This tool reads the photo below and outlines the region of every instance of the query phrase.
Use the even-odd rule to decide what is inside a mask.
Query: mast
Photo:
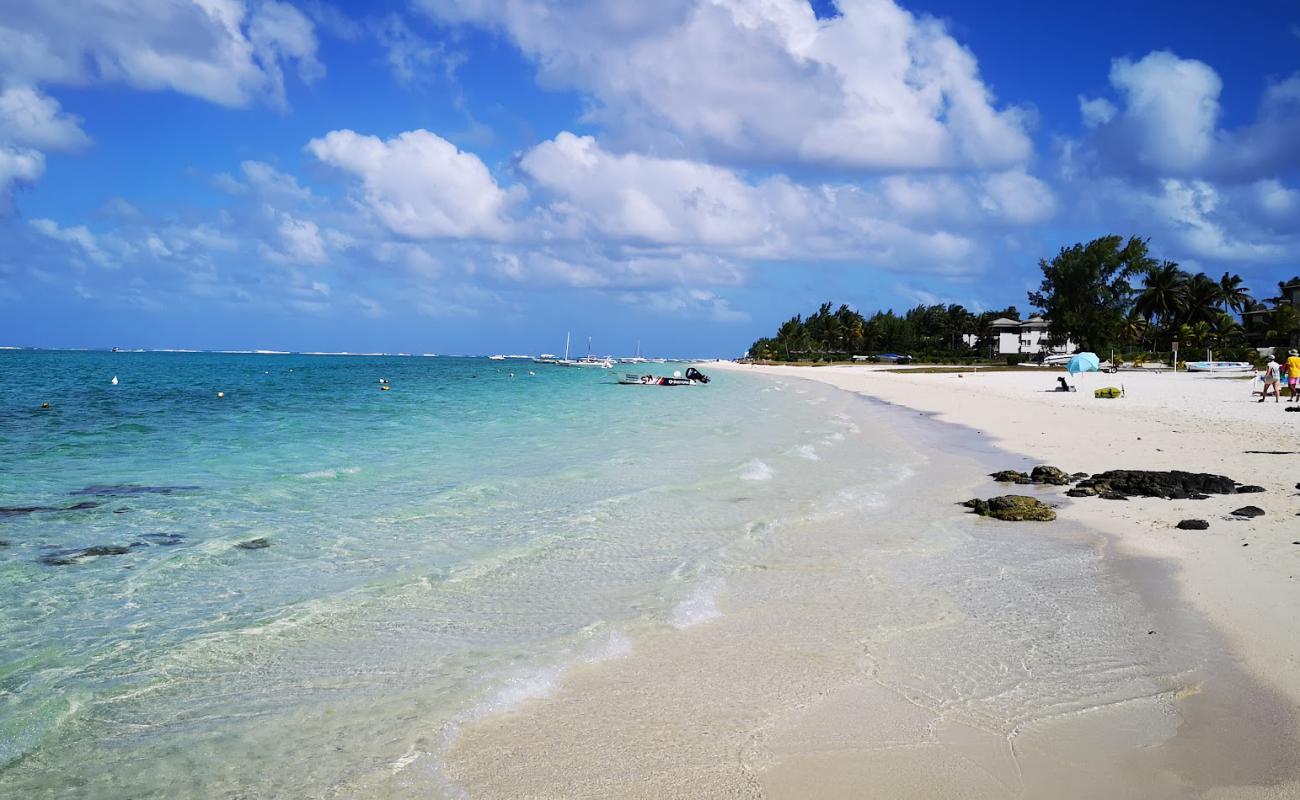
[[[565,361],[569,360],[570,342],[570,332],[566,332]]]

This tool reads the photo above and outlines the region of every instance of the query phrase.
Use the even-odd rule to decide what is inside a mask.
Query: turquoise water
[[[0,362],[0,507],[0,643],[0,797],[86,794],[95,797],[331,795],[448,744],[461,724],[544,692],[568,664],[619,656],[649,627],[687,626],[713,616],[729,549],[819,493],[843,503],[874,502],[843,490],[894,468],[903,450],[863,453],[844,474],[859,404],[829,390],[788,390],[751,376],[724,373],[706,387],[663,389],[613,385],[618,373],[476,359],[208,354],[3,351]],[[261,538],[269,548],[238,547]]]

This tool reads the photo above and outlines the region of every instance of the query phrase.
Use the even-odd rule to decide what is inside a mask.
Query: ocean
[[[0,364],[0,798],[426,797],[620,794],[617,785],[666,788],[677,779],[680,796],[751,795],[754,764],[773,762],[803,711],[830,697],[877,697],[860,712],[875,754],[938,752],[934,765],[976,763],[1009,796],[1059,781],[1059,759],[1103,781],[1104,767],[1085,758],[1123,729],[1126,745],[1153,758],[1178,729],[1178,697],[1193,680],[1208,634],[1187,633],[1180,649],[1134,631],[1161,626],[1132,577],[1115,573],[1096,535],[976,521],[956,505],[989,456],[965,437],[823,385],[719,370],[706,387],[619,387],[614,372],[469,358],[2,351]],[[1040,752],[1052,770],[1022,765]]]
[[[614,372],[469,358],[6,351],[0,359],[0,589],[0,795],[18,797],[78,787],[101,798],[289,791],[318,795],[409,758],[415,742],[450,743],[463,723],[544,693],[569,664],[619,656],[645,628],[691,626],[716,616],[730,550],[796,504],[850,482],[819,456],[862,432],[849,413],[826,414],[827,391],[799,395],[750,376],[718,375],[707,387],[618,387]],[[893,466],[877,452],[865,473],[886,475]],[[650,365],[663,373],[685,365]]]

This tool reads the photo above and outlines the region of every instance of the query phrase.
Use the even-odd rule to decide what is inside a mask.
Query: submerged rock
[[[11,542],[7,540],[0,540],[0,547],[7,547],[11,546]]]
[[[99,545],[75,550],[65,550],[53,552],[45,555],[38,559],[41,563],[49,565],[70,565],[80,563],[83,559],[111,555],[122,555],[130,552],[130,547],[119,545]]]
[[[127,496],[151,494],[160,494],[165,495],[180,491],[196,490],[201,487],[188,485],[166,486],[155,486],[128,484],[109,484],[107,485],[94,485],[70,492],[74,496],[88,495],[103,496]]]
[[[261,537],[238,543],[235,546],[242,549],[260,549],[269,548],[271,544],[269,538]]]
[[[1246,518],[1252,518],[1262,516],[1266,513],[1261,509],[1254,506],[1246,506],[1230,512],[1234,516]]]
[[[11,516],[15,516],[40,512],[58,511],[59,509],[53,507],[33,506],[20,506],[8,507],[0,506],[0,517]]]
[[[1204,530],[1208,529],[1209,525],[1208,521],[1201,519],[1186,519],[1181,521],[1174,527],[1184,530]]]
[[[63,509],[68,511],[85,510],[96,508],[100,506],[101,502],[91,501],[83,501],[70,506]]]
[[[110,555],[119,555],[128,553],[130,549],[126,546],[116,545],[100,545],[83,549],[80,554],[84,557],[92,557]]]
[[[1108,491],[1129,496],[1158,497],[1169,499],[1183,499],[1200,494],[1231,494],[1237,491],[1237,482],[1224,476],[1207,473],[1194,473],[1182,471],[1113,470],[1094,475],[1078,484],[1079,488],[1094,488],[1104,497]]]
[[[146,546],[150,545],[169,546],[178,545],[183,543],[185,537],[181,534],[175,533],[148,533],[141,536],[141,541],[137,542],[136,545]]]
[[[1051,521],[1056,519],[1056,512],[1049,506],[1034,498],[1021,495],[1005,495],[990,498],[986,501],[975,498],[963,504],[979,515],[1006,521]]]

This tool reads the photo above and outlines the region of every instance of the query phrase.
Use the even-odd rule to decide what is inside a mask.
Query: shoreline
[[[719,363],[714,370],[761,373],[821,382],[965,431],[1008,459],[998,469],[1048,464],[1091,474],[1111,469],[1180,469],[1225,474],[1241,483],[1264,486],[1263,494],[1216,496],[1201,501],[1135,497],[1125,501],[1064,497],[1064,487],[1025,487],[987,482],[988,494],[1029,493],[1057,506],[1058,522],[1097,532],[1118,555],[1117,567],[1165,573],[1176,590],[1166,601],[1187,604],[1226,645],[1228,652],[1215,655],[1275,696],[1282,717],[1255,721],[1293,739],[1300,714],[1300,636],[1295,633],[1294,599],[1300,588],[1300,529],[1296,526],[1300,447],[1285,426],[1299,423],[1272,402],[1260,404],[1246,394],[1248,384],[1219,377],[1179,374],[1080,375],[1078,393],[1060,393],[1048,390],[1057,373],[991,372],[914,373],[859,366],[808,367],[756,366]],[[1292,754],[1288,763],[1272,765],[1288,782],[1252,791],[1236,786],[1212,797],[1288,797],[1300,795],[1300,760]],[[1126,397],[1115,401],[1092,398],[1091,388],[1125,383]],[[1228,519],[1225,512],[1249,504],[1265,508],[1265,516],[1249,520]],[[1210,520],[1208,531],[1178,531],[1173,524],[1186,517]],[[1188,703],[1187,713],[1205,723],[1204,704]],[[1201,744],[1216,747],[1213,737]]]
[[[449,771],[476,796],[508,796],[514,791],[571,796],[704,796],[713,791],[750,796],[799,796],[814,785],[820,796],[860,796],[868,784],[880,795],[998,797],[1029,796],[1061,779],[1088,777],[1081,798],[1104,786],[1111,796],[1182,797],[1176,776],[1196,771],[1196,747],[1183,742],[1212,740],[1227,719],[1234,733],[1252,724],[1249,718],[1206,705],[1203,696],[1221,699],[1220,690],[1249,709],[1277,706],[1275,695],[1255,684],[1230,658],[1197,660],[1194,653],[1164,641],[1141,643],[1159,663],[1178,664],[1216,685],[1213,694],[1202,692],[1202,679],[1186,683],[1177,675],[1157,675],[1150,689],[1095,702],[1084,690],[1070,708],[1029,720],[1027,731],[950,720],[945,713],[921,725],[927,702],[880,678],[831,673],[809,682],[769,713],[756,715],[739,700],[727,713],[750,721],[728,720],[712,737],[735,725],[750,730],[734,755],[741,767],[728,777],[700,770],[685,776],[668,768],[675,753],[661,738],[671,729],[684,738],[709,730],[709,712],[698,710],[683,720],[660,714],[656,703],[680,704],[691,692],[657,676],[683,660],[707,675],[715,651],[732,645],[729,658],[743,664],[757,649],[787,647],[744,620],[754,609],[733,596],[723,603],[725,616],[714,628],[654,634],[636,643],[632,659],[657,667],[614,662],[585,666],[564,677],[556,694],[476,724],[451,753]],[[982,530],[1034,544],[1036,532],[1057,543],[1075,539],[1080,552],[1092,552],[1101,582],[1124,594],[1144,597],[1133,613],[1170,629],[1196,631],[1195,640],[1219,650],[1219,635],[1176,601],[1178,585],[1168,562],[1141,553],[1105,554],[1117,540],[1102,528],[1069,521],[1038,529],[993,523]],[[858,390],[860,396],[890,405],[899,429],[927,452],[950,453],[927,464],[947,491],[984,491],[996,487],[978,469],[1028,465],[1035,460],[994,442],[982,430],[948,419],[910,424],[902,415],[917,407]],[[621,778],[583,770],[585,738],[570,728],[593,715],[622,716],[632,702],[649,702],[639,713],[652,717],[661,737],[639,738],[602,719],[602,745],[636,754],[668,747],[661,766],[626,767]],[[828,576],[826,585],[790,598],[815,605],[856,607],[862,601]],[[1226,776],[1238,752],[1236,743],[1218,746],[1223,757],[1210,760],[1196,784],[1204,790]],[[853,629],[835,621],[823,635],[824,659],[855,643]],[[911,556],[909,548],[927,548],[926,535],[889,535],[884,549]],[[734,673],[713,691],[745,696],[745,669],[713,665]],[[1262,787],[1259,795],[1235,785],[1224,797],[1280,797],[1291,788]],[[1293,739],[1293,717],[1284,710],[1276,729],[1282,748]],[[1080,750],[1069,757],[1102,769],[1082,772],[1057,752],[1064,742]],[[554,766],[513,768],[503,775],[502,759],[515,758]],[[893,738],[862,728],[862,718],[878,717]],[[1123,745],[1109,745],[1108,721],[1124,730]],[[1286,760],[1267,745],[1254,754],[1265,762]],[[1159,730],[1160,719],[1183,720],[1185,730]],[[826,544],[799,542],[786,558]],[[796,368],[786,375],[804,379],[811,370]],[[874,645],[856,660],[878,658]],[[956,503],[960,498],[934,496],[933,502]],[[788,683],[801,681],[773,667]],[[1292,779],[1294,764],[1278,768]],[[1173,742],[1184,735],[1174,748],[1151,748]],[[1182,716],[1161,710],[1183,707]],[[960,514],[960,528],[972,523]],[[916,629],[924,639],[927,622]]]

